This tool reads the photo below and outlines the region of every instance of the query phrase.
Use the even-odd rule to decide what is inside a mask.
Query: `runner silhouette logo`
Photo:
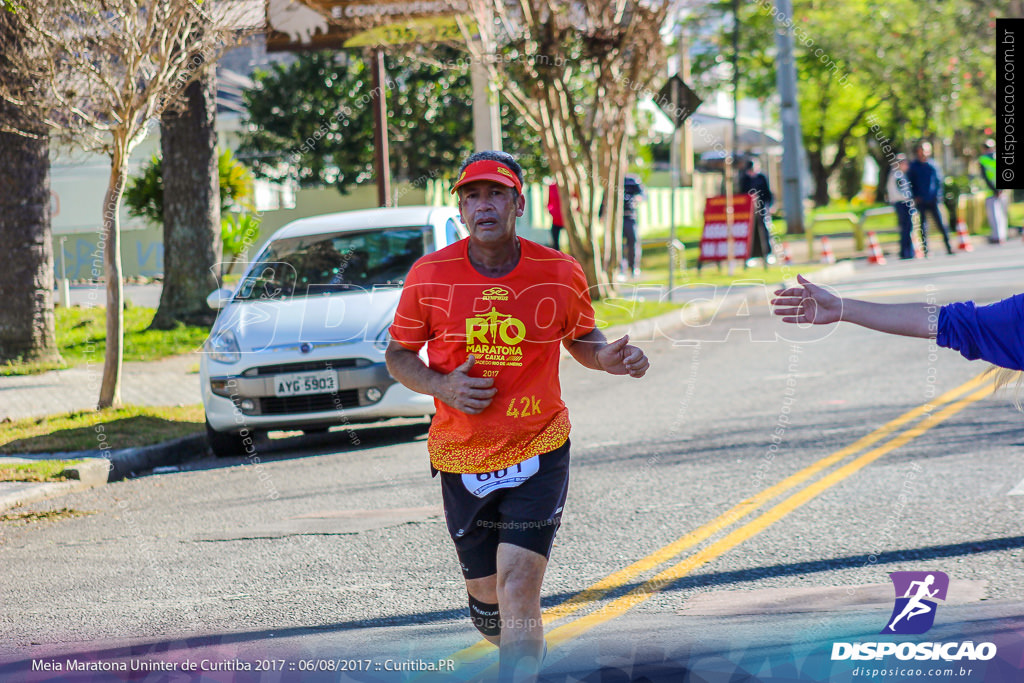
[[[890,573],[896,596],[893,610],[886,627],[880,633],[891,634],[913,635],[926,633],[933,625],[937,607],[935,600],[945,600],[949,584],[949,577],[941,571],[902,571]]]

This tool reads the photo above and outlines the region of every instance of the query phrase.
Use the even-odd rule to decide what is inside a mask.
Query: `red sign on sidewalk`
[[[699,261],[727,261],[728,247],[727,202],[726,196],[707,197],[704,215],[704,225],[700,245]],[[732,233],[733,237],[733,259],[744,261],[749,257],[752,232],[753,205],[750,195],[743,193],[738,193],[732,197],[733,215]]]

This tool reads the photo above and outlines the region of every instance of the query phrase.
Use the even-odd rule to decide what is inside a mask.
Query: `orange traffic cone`
[[[969,252],[973,250],[973,246],[970,240],[966,224],[963,220],[958,220],[956,227],[959,240],[958,250],[960,251]]]
[[[836,263],[836,259],[832,251],[829,238],[826,236],[822,236],[821,239],[822,251],[821,262],[827,264],[832,264]]]
[[[781,251],[782,263],[785,265],[792,265],[793,261],[792,260],[790,251],[787,242],[781,242]]]
[[[874,231],[868,231],[868,246],[869,250],[868,263],[883,265],[887,262],[878,242],[877,237]]]

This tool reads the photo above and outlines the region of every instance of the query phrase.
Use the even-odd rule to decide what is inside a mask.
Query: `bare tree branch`
[[[472,57],[486,66],[491,79],[500,84],[502,94],[532,128],[538,131],[566,208],[565,225],[573,255],[581,262],[596,295],[611,291],[611,271],[616,265],[627,130],[639,97],[664,62],[660,29],[669,13],[670,0],[579,0],[570,4],[548,0],[467,0],[472,22],[459,22]],[[598,212],[603,200],[607,209],[601,217]]]
[[[5,68],[0,73],[0,98],[19,106],[18,120],[0,122],[3,127],[33,133],[32,127],[45,126],[54,139],[72,148],[104,151],[112,161],[102,215],[107,302],[107,343],[99,407],[119,405],[123,326],[118,214],[127,174],[127,158],[148,132],[150,124],[218,56],[247,32],[239,29],[242,17],[252,13],[244,1],[210,0],[201,4],[191,0],[56,0],[46,3],[28,3],[9,16],[28,48],[2,54]]]

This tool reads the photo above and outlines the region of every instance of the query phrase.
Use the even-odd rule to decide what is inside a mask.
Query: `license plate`
[[[277,375],[274,380],[274,396],[289,396],[337,392],[338,388],[336,371],[321,371],[317,372],[308,372]]]

